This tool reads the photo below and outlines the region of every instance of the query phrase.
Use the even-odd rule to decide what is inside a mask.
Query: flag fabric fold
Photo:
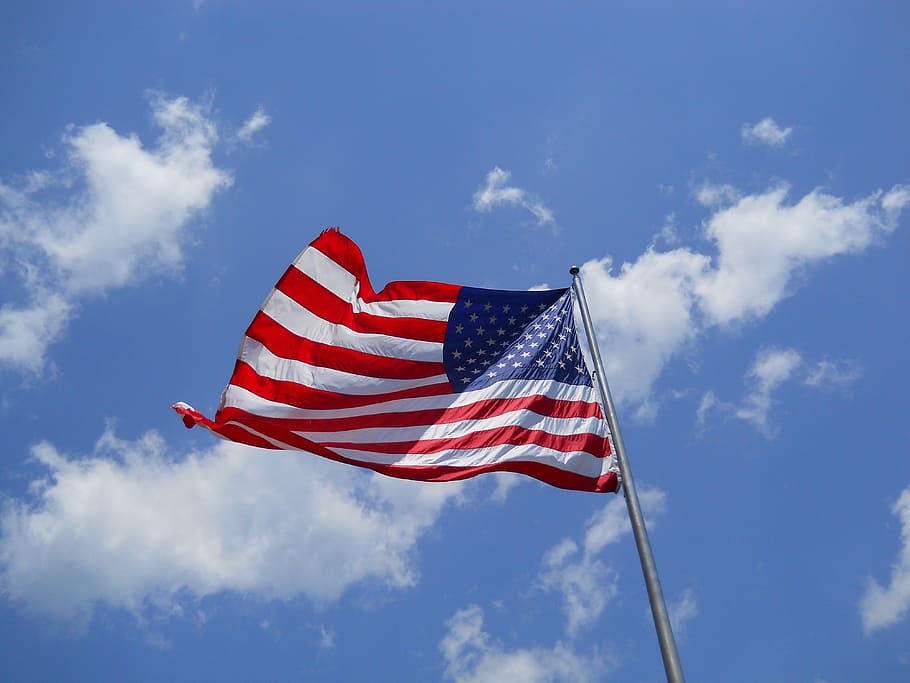
[[[312,242],[285,272],[248,327],[232,374],[213,421],[183,402],[173,405],[188,427],[200,424],[223,438],[263,448],[301,450],[396,477],[426,481],[449,481],[494,471],[518,472],[565,489],[608,492],[618,489],[618,474],[609,431],[579,345],[570,290],[502,291],[423,281],[393,282],[374,292],[359,247],[336,229],[328,229]]]

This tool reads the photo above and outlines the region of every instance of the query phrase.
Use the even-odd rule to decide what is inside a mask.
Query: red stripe
[[[292,265],[274,287],[302,306],[327,322],[340,324],[358,332],[378,334],[441,343],[445,340],[446,322],[412,317],[386,317],[363,312],[354,312],[351,303],[343,300]]]
[[[590,433],[582,433],[570,435],[555,435],[547,432],[514,425],[484,430],[479,430],[459,437],[426,439],[394,442],[368,443],[336,442],[327,441],[322,444],[328,448],[339,448],[389,454],[429,454],[453,450],[486,448],[502,445],[525,445],[530,443],[562,452],[584,451],[596,457],[604,457],[609,450],[607,439],[601,435]]]
[[[259,342],[277,356],[301,361],[317,366],[325,367],[358,375],[394,379],[418,379],[445,374],[444,364],[440,363],[390,358],[321,343],[295,335],[265,313],[259,311],[247,331],[247,336]]]
[[[516,411],[527,410],[545,417],[582,419],[602,416],[600,405],[595,403],[554,399],[543,395],[533,395],[512,399],[486,399],[468,405],[419,410],[380,413],[356,416],[331,418],[272,418],[248,412],[238,408],[228,407],[221,412],[222,419],[243,421],[256,420],[266,420],[270,423],[287,430],[328,433],[347,430],[383,427],[391,428],[437,424],[449,424],[467,420],[485,419]]]
[[[351,395],[311,388],[294,382],[269,378],[258,375],[250,365],[238,360],[230,384],[240,387],[268,400],[306,409],[336,409],[361,407],[392,400],[450,394],[453,389],[448,381],[435,384],[379,394],[365,395]],[[219,421],[220,412],[215,418]]]
[[[401,281],[388,283],[381,292],[375,293],[370,282],[361,250],[355,243],[335,229],[330,229],[322,232],[309,246],[317,249],[355,276],[361,283],[360,297],[366,302],[397,300],[427,300],[454,303],[462,286],[443,283],[416,281]]]

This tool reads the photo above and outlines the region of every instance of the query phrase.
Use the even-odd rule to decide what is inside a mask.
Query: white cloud
[[[580,655],[564,644],[558,642],[551,648],[521,648],[509,650],[491,639],[488,633],[484,631],[483,612],[479,606],[471,605],[455,613],[447,623],[448,632],[439,645],[446,664],[446,677],[459,683],[500,683],[504,681],[520,681],[524,683],[581,683],[587,681],[601,680],[607,664],[605,658],[596,654],[589,656]]]
[[[815,189],[794,205],[785,205],[788,187],[779,187],[762,194],[743,197],[734,205],[716,212],[707,222],[705,232],[718,248],[717,265],[696,283],[699,304],[711,322],[722,325],[745,319],[763,317],[782,299],[790,293],[790,283],[794,274],[802,268],[838,255],[861,252],[877,239],[895,230],[898,208],[884,209],[881,191],[852,203]],[[900,196],[900,188],[895,188],[886,197]],[[905,205],[895,200],[895,205],[901,208]]]
[[[741,130],[741,136],[744,142],[748,144],[762,144],[774,147],[779,147],[784,144],[793,131],[792,127],[782,128],[771,117],[767,117],[753,125],[743,124]]]
[[[854,383],[862,375],[861,370],[857,362],[853,360],[833,360],[825,359],[816,363],[810,370],[804,381],[808,385],[816,388],[827,389],[845,389]]]
[[[271,123],[271,119],[265,111],[263,107],[259,106],[252,116],[247,120],[235,134],[234,137],[237,141],[244,142],[248,142],[252,140],[253,135]]]
[[[132,283],[149,275],[180,272],[189,222],[209,207],[216,192],[231,184],[231,175],[215,166],[211,155],[219,136],[204,107],[181,97],[170,99],[154,94],[151,99],[152,116],[162,133],[152,148],[146,147],[136,135],[121,135],[104,122],[82,127],[69,127],[63,141],[66,152],[64,165],[54,171],[30,172],[15,187],[4,185],[0,194],[0,256],[19,262],[27,288],[40,291],[29,306],[4,301],[5,325],[0,332],[1,360],[28,370],[40,371],[47,345],[60,336],[77,300]],[[34,331],[41,330],[40,342],[32,346]],[[33,352],[17,350],[31,346]]]
[[[696,425],[698,432],[703,432],[706,427],[709,414],[713,412],[724,405],[718,398],[713,390],[709,390],[703,394],[696,411]]]
[[[73,309],[59,294],[39,290],[34,293],[32,302],[28,307],[18,308],[7,305],[0,306],[0,362],[20,367],[37,374],[45,367],[47,346],[58,340],[72,315]]]
[[[478,189],[473,196],[473,208],[479,212],[488,212],[497,207],[504,206],[510,206],[523,208],[531,213],[535,217],[538,226],[551,225],[555,230],[556,226],[555,218],[551,210],[544,205],[542,201],[520,188],[507,185],[511,178],[511,172],[495,167],[486,175],[485,184]]]
[[[714,208],[735,203],[742,197],[737,189],[728,184],[716,185],[718,184],[705,183],[696,191],[695,198],[702,205],[710,208]]]
[[[32,614],[85,623],[98,603],[132,611],[139,617],[149,611],[163,615],[179,612],[181,603],[226,590],[262,599],[288,599],[302,595],[318,602],[334,600],[356,583],[371,579],[391,588],[410,587],[418,577],[411,553],[417,540],[435,520],[446,502],[461,491],[460,485],[420,485],[370,474],[304,454],[261,451],[226,441],[181,459],[170,458],[162,438],[151,432],[134,442],[119,439],[108,429],[89,457],[68,457],[46,442],[33,447],[32,457],[44,472],[32,484],[30,500],[8,500],[3,510],[0,543],[0,590]]]
[[[693,590],[687,589],[677,600],[669,602],[667,605],[668,614],[675,636],[679,638],[684,634],[687,624],[698,615],[698,600]]]
[[[581,547],[571,538],[564,539],[550,549],[544,557],[542,570],[538,580],[544,590],[560,593],[563,600],[563,610],[566,614],[568,635],[573,636],[583,627],[594,623],[609,603],[618,593],[618,573],[610,566],[597,557],[607,545],[614,544],[631,531],[625,500],[617,496],[589,519]],[[653,518],[663,512],[665,507],[665,493],[654,489],[645,489],[638,493],[641,504],[653,527]]]
[[[604,360],[606,373],[617,401],[642,402],[648,395],[654,382],[668,361],[682,346],[695,338],[698,328],[692,313],[696,298],[695,286],[711,263],[708,257],[683,249],[661,252],[649,249],[632,264],[624,263],[617,274],[613,275],[612,260],[608,258],[585,263],[580,270]]]
[[[753,385],[753,390],[744,400],[742,406],[735,412],[736,416],[751,423],[761,431],[770,436],[773,432],[768,420],[768,416],[772,403],[772,393],[783,383],[790,379],[802,362],[800,354],[793,349],[778,349],[770,348],[761,350],[757,355],[747,377]]]
[[[901,211],[910,204],[910,186],[896,186],[887,192],[877,191],[852,203],[815,189],[795,204],[786,205],[787,187],[778,187],[761,194],[742,196],[731,187],[702,189],[702,202],[713,209],[703,232],[717,249],[714,257],[682,247],[662,252],[650,246],[639,258],[615,271],[612,258],[590,260],[582,266],[582,275],[610,383],[617,402],[639,404],[644,414],[653,413],[652,387],[670,359],[712,327],[746,323],[763,318],[792,291],[794,277],[808,267],[839,255],[858,254],[894,230]]]
[[[892,508],[892,513],[900,519],[902,548],[891,568],[890,584],[885,588],[873,579],[869,580],[860,605],[861,616],[864,629],[867,634],[895,625],[904,619],[910,609],[910,485],[903,491]]]

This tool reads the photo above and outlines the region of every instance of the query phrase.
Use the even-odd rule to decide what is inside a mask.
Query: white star
[[[481,326],[482,327],[477,328],[476,333],[477,331],[478,336],[483,336],[485,333],[485,328]]]
[[[508,313],[511,309],[510,305],[507,304],[502,307],[502,312],[504,313]]]
[[[471,300],[466,300],[464,305],[466,309],[467,308],[471,308],[471,307],[473,304]]]
[[[461,352],[457,350],[452,353],[453,358],[458,359],[460,358],[462,354]]]
[[[511,365],[514,367],[521,367],[522,364],[520,362],[516,362]]]
[[[506,334],[506,330],[500,327],[501,328],[497,329],[497,334],[500,336],[502,336]]]
[[[526,358],[531,356],[532,354],[529,352],[523,352],[521,355],[522,358]]]
[[[458,334],[460,334],[462,333],[464,328],[463,325],[459,324],[457,325],[456,325],[455,329]]]
[[[471,348],[473,344],[472,338],[471,340],[470,338],[465,340],[465,345],[466,347]]]
[[[490,371],[492,372],[487,373],[487,377],[488,376],[492,378],[496,376],[498,374],[494,371]]]
[[[476,322],[479,316],[477,314],[473,313],[469,316],[470,321],[472,322]]]
[[[492,304],[488,303],[484,305],[484,310],[485,312],[489,312],[492,308]]]

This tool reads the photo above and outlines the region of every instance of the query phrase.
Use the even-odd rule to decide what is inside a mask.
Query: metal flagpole
[[[653,556],[632,473],[625,450],[616,415],[614,404],[606,378],[582,284],[577,266],[572,266],[569,271],[573,278],[573,287],[578,300],[595,368],[595,374],[615,448],[630,520],[641,563],[668,683],[684,683],[685,679],[682,670],[655,562]]]

